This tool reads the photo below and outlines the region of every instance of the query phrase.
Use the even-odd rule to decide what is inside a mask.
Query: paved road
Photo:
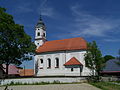
[[[57,84],[43,85],[23,85],[19,86],[21,85],[17,86],[11,86],[7,87],[10,89],[8,90],[102,90],[100,89],[99,89],[93,86],[86,83],[81,83],[83,84]],[[4,90],[4,88],[2,87],[0,87],[0,90]]]

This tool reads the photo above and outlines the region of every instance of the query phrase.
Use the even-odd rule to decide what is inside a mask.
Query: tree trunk
[[[8,76],[9,64],[6,64],[6,78],[8,78]]]

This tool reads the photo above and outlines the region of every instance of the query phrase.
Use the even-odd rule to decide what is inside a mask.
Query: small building
[[[85,62],[84,58],[86,53],[87,47],[87,42],[81,37],[72,38],[60,40],[47,41],[46,38],[46,28],[44,23],[41,18],[40,19],[35,27],[35,45],[37,46],[35,58],[34,63],[35,75],[38,76],[89,76],[91,72],[90,73],[90,69],[85,66]]]
[[[108,61],[107,60],[106,65],[101,73],[101,75],[106,76],[120,76],[120,65],[119,66],[118,61],[120,63],[120,61],[117,59],[112,59]]]
[[[14,65],[9,65],[8,70],[8,76],[11,77],[15,77],[19,76],[19,69]],[[3,70],[5,74],[6,72],[6,66],[7,65],[3,64]]]
[[[19,69],[19,75],[23,77],[29,77],[34,76],[34,70],[32,69]]]

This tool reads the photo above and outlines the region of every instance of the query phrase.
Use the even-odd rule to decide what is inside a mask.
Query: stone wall
[[[62,83],[69,83],[78,82],[82,82],[86,81],[86,78],[84,77],[50,77],[48,78],[31,78],[17,79],[6,79],[1,81],[1,85],[4,85],[12,83],[10,82],[16,83],[20,83],[25,84],[23,83],[31,84],[36,83],[47,82],[51,83],[56,81]]]

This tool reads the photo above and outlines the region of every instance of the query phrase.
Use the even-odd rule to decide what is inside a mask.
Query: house
[[[34,61],[34,67],[35,75],[38,76],[86,76],[90,75],[91,72],[90,69],[85,66],[85,61],[84,59],[87,48],[87,43],[83,38],[79,37],[66,39],[60,40],[47,41],[46,38],[46,28],[44,23],[41,18],[40,18],[36,26],[35,27],[35,45],[37,46],[36,53]]]
[[[34,70],[32,69],[19,69],[19,75],[22,76],[29,77],[34,76]]]
[[[118,61],[120,63],[120,61],[117,59],[110,59],[110,60],[106,62],[106,66],[104,67],[102,73],[101,71],[101,75],[106,76],[120,76],[120,65],[119,66]]]
[[[19,69],[14,65],[9,65],[8,70],[8,76],[10,77],[14,77],[19,76]],[[6,72],[6,65],[5,64],[1,65],[3,66],[3,70],[5,74]]]

